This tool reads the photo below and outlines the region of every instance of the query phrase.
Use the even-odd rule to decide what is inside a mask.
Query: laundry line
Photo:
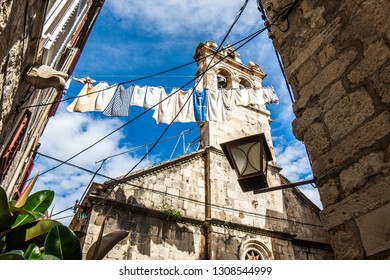
[[[272,86],[257,89],[249,88],[241,88],[210,90],[206,89],[199,93],[194,87],[187,90],[174,87],[168,95],[165,87],[159,86],[141,86],[133,84],[126,88],[121,84],[108,85],[108,83],[103,81],[94,86],[92,83],[97,82],[89,78],[79,79],[75,78],[76,81],[84,83],[84,85],[77,97],[66,109],[70,112],[102,112],[103,115],[110,116],[125,117],[129,115],[130,107],[133,106],[143,107],[145,110],[154,109],[153,117],[157,124],[163,123],[168,124],[175,122],[202,122],[213,121],[217,122],[227,120],[227,113],[236,106],[262,106],[268,104],[278,104],[279,100]]]

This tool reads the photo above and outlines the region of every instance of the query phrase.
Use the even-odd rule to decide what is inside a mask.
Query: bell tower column
[[[197,89],[199,92],[206,89],[215,93],[221,94],[220,89],[224,90],[247,89],[257,89],[261,88],[263,79],[266,75],[257,64],[251,61],[245,66],[239,58],[240,55],[229,45],[224,47],[220,52],[213,56],[217,49],[217,44],[211,41],[207,41],[198,45],[194,58],[198,60],[198,84]],[[255,134],[264,133],[265,135],[273,157],[274,158],[274,151],[271,138],[270,125],[270,112],[266,109],[265,105],[252,105],[242,106],[233,104],[233,107],[227,111],[226,120],[216,122],[212,121],[204,122],[198,122],[201,130],[201,147],[211,146],[220,149],[220,143]],[[210,67],[215,65],[212,69],[208,70],[203,76],[201,75],[206,69],[208,65]],[[211,58],[213,60],[210,64]]]

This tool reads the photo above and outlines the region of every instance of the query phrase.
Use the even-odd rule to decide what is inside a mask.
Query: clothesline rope
[[[255,37],[262,33],[264,28],[263,28],[259,30],[232,44],[228,47],[224,47],[220,49],[215,53],[209,54],[187,63],[156,73],[145,76],[141,76],[138,78],[125,81],[116,83],[116,85],[123,85],[128,84],[147,79],[155,77],[159,77],[163,74],[177,70],[185,67],[195,63],[208,57],[215,55],[224,51],[231,47],[237,45],[246,40],[250,40]],[[25,109],[52,105],[79,98],[84,97],[82,96],[73,96],[75,97],[70,97],[56,101],[45,103],[39,104],[35,104],[27,106],[22,107],[19,109]],[[97,92],[90,93],[87,95],[91,94],[95,94],[101,92],[99,91],[95,91]],[[196,77],[192,79],[195,81]],[[132,76],[128,76],[126,77],[130,77]],[[191,76],[189,77],[193,77],[195,76]]]

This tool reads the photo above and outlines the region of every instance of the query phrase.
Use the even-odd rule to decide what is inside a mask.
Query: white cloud
[[[275,146],[276,159],[277,165],[283,168],[281,173],[291,181],[295,182],[312,179],[313,178],[312,171],[310,164],[304,145],[300,142],[296,140],[293,140],[288,143],[287,144],[285,138],[281,136],[273,139],[277,144]],[[300,190],[313,202],[321,209],[323,208],[320,199],[319,195],[318,190],[310,185],[305,185],[300,187]]]
[[[244,1],[236,1],[216,0],[212,1],[204,0],[191,1],[173,0],[167,0],[163,2],[156,0],[145,0],[141,1],[133,0],[112,0],[105,3],[115,17],[120,21],[122,28],[135,27],[146,32],[151,36],[158,35],[175,36],[181,35],[192,36],[202,34],[211,34],[220,36],[224,35],[238,13]],[[237,34],[244,33],[253,27],[260,18],[260,14],[255,5],[255,1],[249,1],[246,10],[240,19],[240,23],[234,31]]]

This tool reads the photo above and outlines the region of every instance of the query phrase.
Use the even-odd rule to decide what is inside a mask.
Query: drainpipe
[[[211,221],[211,188],[210,167],[210,151],[209,147],[206,147],[205,152],[206,150],[205,165],[205,220],[203,224],[204,229],[205,233],[205,259],[209,260],[212,256],[210,240],[211,228],[210,219]]]

